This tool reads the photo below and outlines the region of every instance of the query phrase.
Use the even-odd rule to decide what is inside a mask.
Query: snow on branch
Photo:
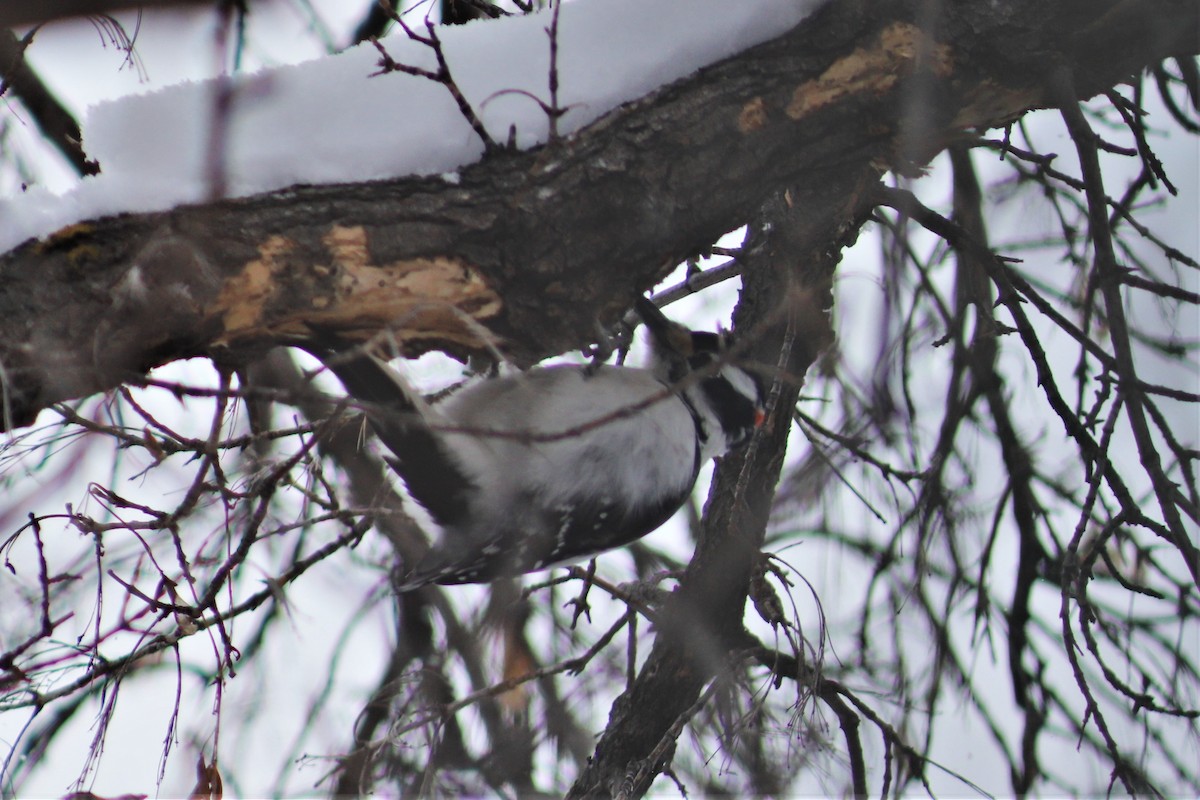
[[[226,102],[225,167],[228,197],[243,197],[300,184],[347,183],[403,176],[445,174],[482,158],[488,142],[508,138],[516,149],[528,149],[548,141],[544,104],[530,100],[546,93],[554,46],[554,87],[550,87],[551,106],[568,110],[553,124],[561,136],[577,131],[619,105],[789,30],[822,4],[822,0],[675,0],[647,6],[639,0],[580,0],[562,8],[461,26],[428,26],[429,36],[400,33],[332,56],[242,76],[182,84],[97,105],[84,121],[85,150],[100,163],[103,174],[84,180],[64,197],[39,188],[0,202],[0,252],[78,221],[124,212],[151,212],[212,199],[207,120]],[[385,48],[390,63],[406,74],[371,80],[379,71],[377,48]],[[430,75],[454,75],[453,82],[426,80]],[[548,44],[545,30],[554,23],[558,34]]]

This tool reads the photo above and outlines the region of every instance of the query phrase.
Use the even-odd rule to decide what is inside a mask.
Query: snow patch
[[[418,76],[396,73],[377,75],[380,54],[369,42],[332,56],[235,77],[180,83],[155,92],[127,96],[92,107],[84,120],[84,143],[89,156],[100,161],[103,172],[61,195],[37,188],[0,201],[0,252],[78,221],[125,212],[148,212],[222,196],[241,197],[301,184],[345,183],[410,175],[449,175],[482,157],[483,146],[444,86]],[[559,134],[572,134],[615,107],[788,30],[822,4],[821,0],[579,0],[561,6],[558,34],[559,107],[570,109],[559,121]],[[549,132],[546,114],[524,91],[548,103],[550,10],[534,14],[437,28],[451,75],[493,139],[504,144],[513,130],[517,147],[526,149],[545,143]],[[433,71],[438,67],[432,50],[400,32],[380,42],[395,62]]]

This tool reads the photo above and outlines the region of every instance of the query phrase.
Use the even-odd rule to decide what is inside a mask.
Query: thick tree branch
[[[743,213],[785,186],[818,187],[871,169],[916,169],[966,130],[1004,124],[1030,109],[1047,105],[1049,64],[1067,64],[1080,97],[1089,96],[1170,55],[1197,52],[1193,3],[1176,0],[1133,0],[1096,4],[970,2],[944,7],[935,31],[922,28],[918,1],[869,3],[834,2],[794,31],[616,111],[577,136],[534,152],[497,154],[461,172],[460,182],[409,178],[367,184],[303,187],[256,197],[99,220],[66,229],[42,242],[29,242],[0,258],[0,355],[7,426],[28,424],[48,404],[110,388],[170,360],[201,354],[240,360],[262,346],[304,337],[310,323],[340,327],[360,337],[390,327],[409,355],[438,347],[461,354],[498,341],[522,362],[583,345],[599,320],[610,321],[666,269],[745,221]],[[908,112],[914,91],[922,96],[920,119]],[[1096,50],[1120,33],[1122,47]]]
[[[654,648],[632,688],[614,702],[609,721],[592,760],[571,789],[571,797],[607,797],[622,791],[640,797],[670,762],[662,759],[662,741],[678,736],[678,720],[688,714],[707,683],[727,667],[731,652],[742,645],[743,609],[781,468],[793,409],[799,395],[801,377],[831,337],[828,313],[833,269],[841,253],[839,236],[854,236],[864,219],[858,206],[833,203],[834,198],[858,198],[867,192],[859,186],[828,185],[825,202],[812,206],[772,202],[759,227],[770,234],[754,236],[749,244],[743,294],[735,322],[753,344],[745,357],[752,362],[776,365],[783,350],[782,384],[765,429],[746,452],[728,456],[719,465],[704,515],[702,537],[678,590],[662,613]]]

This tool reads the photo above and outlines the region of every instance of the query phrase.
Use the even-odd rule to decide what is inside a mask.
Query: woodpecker
[[[702,464],[746,443],[763,418],[765,393],[753,375],[728,361],[727,341],[718,333],[694,332],[667,319],[651,301],[641,297],[637,309],[651,334],[652,358],[648,368],[601,365],[555,365],[470,383],[430,407],[422,403],[387,362],[358,347],[347,347],[323,337],[303,345],[339,378],[350,395],[361,405],[378,438],[392,452],[388,460],[411,494],[441,529],[441,537],[427,555],[403,574],[398,587],[404,591],[428,584],[479,583],[540,570],[628,544],[658,528],[687,500]]]

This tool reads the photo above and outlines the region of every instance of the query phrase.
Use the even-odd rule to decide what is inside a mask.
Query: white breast
[[[696,462],[695,423],[687,406],[646,370],[603,365],[590,374],[582,367],[564,366],[536,369],[524,374],[484,381],[467,387],[434,407],[430,422],[434,425],[445,424],[455,432],[449,434],[451,446],[479,487],[479,508],[512,508],[514,502],[536,500],[544,509],[584,495],[634,502],[686,491],[694,478]]]

